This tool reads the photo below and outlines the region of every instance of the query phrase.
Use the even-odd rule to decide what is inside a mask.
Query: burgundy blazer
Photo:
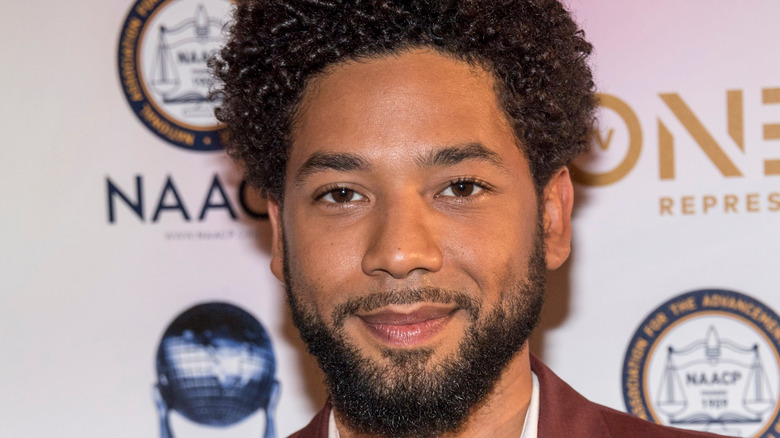
[[[716,435],[667,427],[643,420],[639,418],[589,401],[560,379],[536,357],[531,356],[531,366],[539,381],[540,387],[540,407],[538,429],[539,438],[597,437],[602,438],[676,438],[715,437]],[[328,403],[305,428],[293,434],[288,438],[328,438],[328,427],[330,408]]]

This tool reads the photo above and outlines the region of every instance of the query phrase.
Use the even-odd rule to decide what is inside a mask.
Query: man
[[[586,59],[592,48],[557,0],[411,1],[271,0],[239,3],[228,44],[214,63],[222,104],[216,114],[229,127],[229,152],[245,166],[248,180],[267,194],[273,234],[272,272],[285,283],[294,323],[325,373],[330,402],[297,437],[403,437],[704,436],[658,426],[586,401],[529,354],[528,338],[538,321],[543,299],[545,270],[559,267],[569,254],[573,190],[566,164],[585,147],[594,107],[593,83]]]

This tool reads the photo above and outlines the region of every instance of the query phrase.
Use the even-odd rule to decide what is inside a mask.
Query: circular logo
[[[598,125],[593,131],[588,152],[577,157],[572,164],[572,178],[578,183],[590,186],[602,186],[612,184],[624,178],[634,167],[639,159],[642,147],[642,132],[639,120],[636,114],[626,102],[612,95],[606,94],[597,94],[599,105]]]
[[[158,381],[155,387],[155,402],[165,428],[168,428],[168,411],[174,410],[196,423],[210,426],[227,427],[242,421],[259,409],[265,409],[267,417],[266,431],[273,431],[273,414],[278,396],[279,385],[275,377],[276,361],[269,336],[261,323],[243,309],[227,303],[213,302],[196,305],[180,314],[165,331],[157,351],[157,367]]]
[[[224,42],[222,30],[229,16],[232,3],[227,0],[137,0],[131,9],[123,26],[118,49],[118,65],[121,83],[127,100],[138,117],[150,130],[169,143],[189,150],[208,151],[221,149],[225,132],[214,116],[215,100],[208,95],[213,79],[206,62],[220,49]]]
[[[713,432],[724,435],[746,437],[771,437],[780,432],[780,317],[772,310],[752,297],[728,290],[699,290],[674,297],[657,308],[643,321],[632,338],[624,360],[622,382],[624,398],[628,412],[654,422],[685,429]]]

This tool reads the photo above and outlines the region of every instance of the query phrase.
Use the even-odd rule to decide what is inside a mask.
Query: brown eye
[[[484,190],[480,185],[472,181],[457,181],[452,183],[444,190],[438,196],[462,197],[466,197],[474,195]]]
[[[326,202],[335,203],[347,203],[355,201],[363,200],[365,198],[353,190],[344,187],[340,187],[329,191],[320,198]]]
[[[475,187],[474,183],[468,182],[459,182],[452,185],[452,189],[453,193],[457,196],[467,196],[471,195],[474,191]]]

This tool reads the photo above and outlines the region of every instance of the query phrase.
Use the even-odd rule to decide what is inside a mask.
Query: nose
[[[423,202],[401,202],[388,205],[376,212],[378,217],[373,228],[369,244],[362,261],[363,273],[373,276],[387,274],[396,279],[403,279],[415,273],[436,272],[442,268],[442,251],[436,233],[434,212],[428,210]]]

